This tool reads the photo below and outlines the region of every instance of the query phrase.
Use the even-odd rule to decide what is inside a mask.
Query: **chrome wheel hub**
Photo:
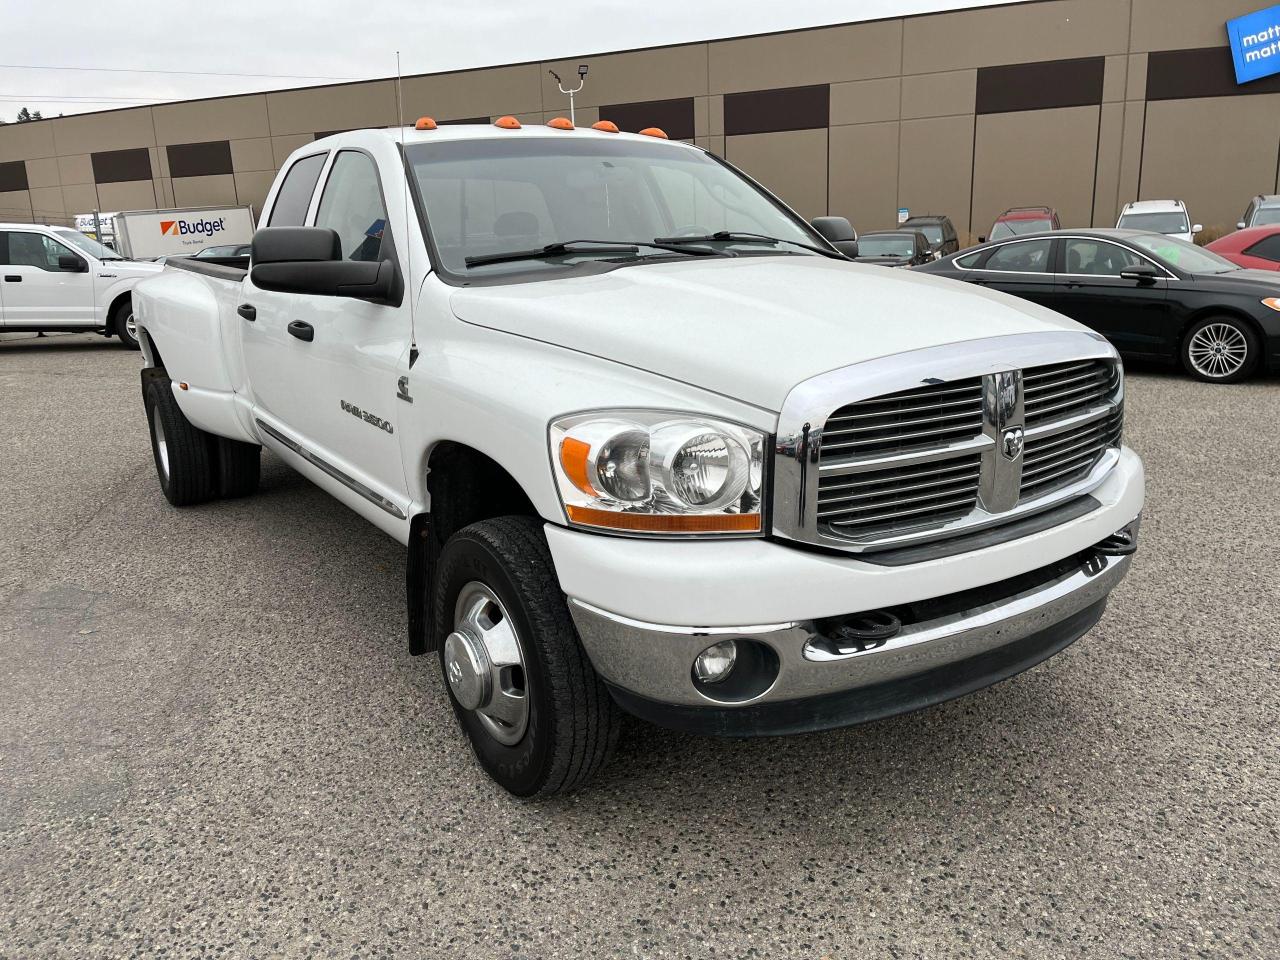
[[[131,311],[126,318],[125,323],[125,329],[130,339],[137,341],[137,325],[134,315]]]
[[[484,584],[474,581],[463,586],[455,606],[454,628],[444,642],[444,676],[456,701],[465,710],[474,712],[489,734],[504,745],[514,745],[523,737],[528,725],[528,695],[522,646],[514,625],[496,594]]]
[[[168,480],[170,471],[167,444],[163,423],[158,405],[153,410],[152,419],[157,457],[161,472],[164,479]]]
[[[1209,378],[1220,379],[1233,375],[1241,369],[1248,357],[1248,343],[1243,333],[1233,325],[1226,323],[1210,323],[1194,334],[1188,348],[1189,359],[1192,366],[1197,372]]]

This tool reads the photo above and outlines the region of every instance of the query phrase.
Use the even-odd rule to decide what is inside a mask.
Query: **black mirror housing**
[[[332,261],[342,259],[341,245],[336,230],[319,227],[267,227],[255,231],[251,245],[251,260],[253,264],[296,262]]]
[[[830,241],[833,247],[839,252],[850,259],[855,259],[859,256],[858,247],[858,241],[853,239],[843,240]]]
[[[353,298],[377,303],[398,305],[402,300],[403,286],[388,236],[382,259],[375,262],[342,259],[340,240],[335,230],[318,227],[268,227],[256,231],[252,240],[250,279],[260,289],[286,293]]]
[[[78,256],[72,255],[59,255],[58,260],[59,270],[67,272],[88,272],[88,266],[86,262]]]
[[[815,218],[810,222],[812,227],[826,240],[833,244],[843,241],[853,241],[857,239],[857,234],[849,220],[843,217],[824,216]]]
[[[1141,264],[1123,269],[1120,274],[1120,278],[1124,280],[1136,281],[1143,284],[1147,284],[1154,283],[1158,276],[1156,269],[1152,266],[1148,264]]]

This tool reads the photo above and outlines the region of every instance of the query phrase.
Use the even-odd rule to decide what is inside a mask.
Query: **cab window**
[[[289,169],[277,193],[267,226],[304,226],[311,198],[326,158],[326,152],[298,159]]]
[[[1280,263],[1280,232],[1266,237],[1242,251],[1247,255]]]
[[[1004,244],[993,250],[983,265],[983,269],[1004,272],[1048,272],[1052,239],[1045,238]]]
[[[0,253],[4,253],[4,264],[15,266],[30,266],[51,272],[61,271],[59,258],[63,256],[74,256],[78,260],[82,260],[69,247],[43,234],[13,231],[8,234],[7,252],[0,245]]]
[[[1118,277],[1122,271],[1145,263],[1143,259],[1131,251],[1112,243],[1089,239],[1079,238],[1066,241],[1065,263],[1064,270],[1065,274]]]
[[[348,260],[372,262],[381,259],[382,246],[387,217],[376,169],[371,158],[365,154],[349,150],[340,152],[335,159],[320,200],[315,225],[335,230],[339,237],[342,257]]]

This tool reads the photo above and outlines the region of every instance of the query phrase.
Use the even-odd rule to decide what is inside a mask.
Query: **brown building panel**
[[[695,118],[693,97],[667,100],[600,105],[600,117],[613,122],[624,132],[635,132],[650,127],[660,127],[671,139],[684,140],[694,139],[695,133]]]
[[[0,192],[23,191],[28,189],[28,180],[25,162],[20,160],[0,163]]]
[[[91,158],[94,181],[101,184],[151,179],[152,171],[149,152],[146,147],[134,148],[91,153]]]
[[[728,94],[724,98],[724,133],[729,136],[823,128],[830,124],[830,84],[785,88]]]
[[[1102,103],[1106,61],[1104,56],[1087,58],[985,67],[977,71],[976,114],[986,114],[1092,105]]]
[[[1232,56],[1229,47],[1206,48],[1153,52],[1148,55],[1146,97],[1147,101],[1280,93],[1280,75],[1275,75],[1242,85],[1236,83]]]
[[[166,149],[170,177],[183,177],[206,176],[229,174],[233,172],[232,156],[229,141],[217,141],[168,145]]]

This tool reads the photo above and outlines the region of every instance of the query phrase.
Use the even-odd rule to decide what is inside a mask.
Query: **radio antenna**
[[[407,262],[409,307],[411,337],[409,359],[409,367],[412,368],[418,356],[418,349],[416,341],[416,290],[413,286],[412,251],[414,246],[409,237],[409,168],[405,146],[405,124],[402,93],[400,51],[396,50],[396,103],[400,140],[400,151],[402,162],[402,197],[404,214],[406,218],[405,231],[406,258]],[[402,382],[402,392],[407,393],[404,387],[408,385]]]

